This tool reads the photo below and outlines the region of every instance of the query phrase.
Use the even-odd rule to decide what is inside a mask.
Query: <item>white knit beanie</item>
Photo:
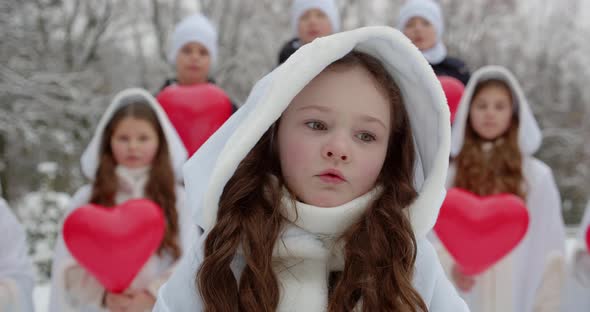
[[[447,51],[445,46],[442,41],[442,39],[444,32],[444,25],[442,13],[440,5],[435,0],[409,0],[402,6],[398,19],[397,28],[402,32],[411,18],[416,17],[422,17],[432,24],[435,29],[437,37],[435,46],[427,51],[422,51],[423,54],[431,64],[436,64],[442,61],[447,56]]]
[[[181,48],[186,44],[190,42],[198,42],[207,48],[211,58],[211,67],[214,68],[217,61],[217,32],[215,28],[207,18],[201,14],[195,14],[185,18],[176,26],[171,39],[171,44],[168,53],[168,60],[171,64],[175,64],[177,55]]]
[[[318,9],[325,13],[329,19],[331,23],[333,32],[335,33],[340,31],[340,17],[339,12],[334,0],[294,0],[292,5],[291,24],[293,32],[296,34],[298,33],[298,28],[299,20],[305,12],[311,9]]]

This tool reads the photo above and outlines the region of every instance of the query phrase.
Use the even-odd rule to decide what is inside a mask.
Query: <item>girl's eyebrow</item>
[[[331,111],[331,109],[327,107],[318,105],[306,105],[308,106],[304,106],[297,109],[296,111],[311,110],[313,109],[318,110],[322,112],[327,112]]]
[[[362,115],[360,119],[365,122],[374,123],[375,123],[379,125],[386,130],[387,130],[387,128],[384,122],[380,119],[379,118],[368,115]]]
[[[364,122],[375,123],[379,125],[383,128],[387,130],[388,129],[384,122],[380,119],[377,117],[372,116],[364,114],[362,115],[361,115],[359,119]],[[296,111],[313,110],[317,110],[321,112],[328,112],[332,111],[332,109],[328,107],[317,105],[309,105],[298,108]]]

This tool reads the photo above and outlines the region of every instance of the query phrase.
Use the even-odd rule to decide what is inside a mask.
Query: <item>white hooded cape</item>
[[[146,91],[136,88],[123,90],[116,95],[98,123],[94,135],[81,158],[82,171],[89,180],[94,180],[100,157],[100,144],[106,126],[118,109],[136,99],[145,100],[155,112],[162,129],[169,148],[171,163],[176,176],[176,180],[181,181],[180,171],[187,158],[187,152],[181,140],[167,116],[154,97]],[[52,267],[52,275],[50,305],[49,311],[54,312],[72,311],[71,307],[67,303],[68,294],[64,291],[64,269],[77,263],[65,246],[60,230],[56,245]],[[135,288],[149,287],[152,282],[165,275],[167,270],[171,269],[174,264],[171,257],[167,255],[160,256],[154,254],[138,274],[130,287]],[[176,206],[179,218],[181,248],[184,251],[190,241],[189,237],[195,236],[191,233],[196,227],[189,221],[190,213],[184,202],[184,190],[181,184],[176,184]],[[77,208],[88,203],[92,192],[92,185],[85,185],[76,192],[68,206],[66,214],[64,218]],[[73,311],[101,311],[98,307],[92,306]],[[93,280],[88,283],[89,287],[96,289],[97,282]],[[133,194],[126,194],[127,199],[138,197],[136,190]],[[123,197],[118,194],[117,198]]]
[[[510,86],[520,122],[518,137],[518,142],[523,158],[523,173],[526,185],[527,195],[526,203],[530,219],[529,228],[523,239],[511,253],[487,271],[476,277],[476,283],[471,292],[461,294],[473,312],[501,311],[508,312],[557,311],[559,304],[559,299],[564,257],[565,229],[561,213],[561,199],[551,169],[545,164],[531,155],[541,146],[542,134],[521,88],[514,76],[505,68],[497,66],[486,66],[475,72],[467,85],[459,106],[452,130],[451,156],[456,157],[463,147],[465,128],[468,122],[469,108],[475,88],[480,82],[492,79],[502,80]],[[449,273],[453,261],[442,245],[436,244],[445,270]],[[451,164],[447,184],[449,188],[453,186],[456,168]]]
[[[8,302],[0,301],[0,310],[7,309],[11,312],[33,312],[32,293],[35,281],[31,262],[28,256],[28,246],[24,229],[13,214],[4,200],[0,197],[0,287],[5,293]],[[0,295],[0,299],[4,297]]]
[[[235,171],[240,162],[269,127],[278,119],[294,97],[316,76],[327,66],[354,49],[371,55],[380,59],[400,87],[410,118],[416,148],[415,183],[419,196],[409,209],[409,213],[414,232],[419,243],[414,281],[415,286],[432,312],[466,311],[466,307],[446,278],[434,251],[425,238],[435,222],[439,208],[445,194],[444,184],[447,170],[450,139],[449,112],[442,89],[431,68],[419,51],[403,34],[389,27],[367,27],[320,38],[302,47],[284,63],[259,81],[254,87],[245,105],[235,114],[193,155],[184,168],[188,202],[192,205],[193,221],[207,232],[215,225],[219,199],[225,185]],[[202,301],[195,287],[196,272],[203,259],[202,245],[206,234],[195,245],[195,249],[182,259],[181,263],[169,281],[161,288],[155,310],[160,312],[181,311],[202,311]],[[244,262],[237,256],[231,266],[237,277]],[[308,302],[301,302],[290,311],[314,311],[307,306]]]
[[[586,244],[586,232],[590,224],[590,202],[589,200],[583,218],[581,222],[573,252],[573,255],[568,264],[566,280],[563,291],[562,312],[581,312],[590,310],[590,252]]]

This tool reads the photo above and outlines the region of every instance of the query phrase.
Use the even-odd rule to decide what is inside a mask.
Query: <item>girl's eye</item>
[[[357,138],[364,142],[371,142],[376,140],[376,137],[373,135],[369,133],[364,132],[357,135]]]
[[[475,106],[478,109],[486,109],[487,106],[485,102],[477,102]]]
[[[508,108],[510,106],[507,103],[503,102],[499,102],[497,103],[496,104],[496,109],[499,110],[503,110]]]
[[[327,128],[322,122],[316,121],[311,121],[305,123],[310,129],[317,130],[326,130]]]
[[[129,137],[127,136],[117,136],[116,140],[117,139],[119,141],[123,141],[125,142],[129,140]]]

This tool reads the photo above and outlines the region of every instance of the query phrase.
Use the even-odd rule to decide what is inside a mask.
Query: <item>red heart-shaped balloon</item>
[[[438,219],[434,229],[440,240],[458,264],[463,274],[472,275],[483,272],[501,259],[517,246],[527,232],[529,221],[529,215],[525,204],[521,198],[511,194],[500,194],[482,197],[458,188],[452,188],[448,192],[442,205]]]
[[[453,77],[447,76],[437,76],[440,82],[446,97],[450,112],[451,118],[451,123],[454,121],[455,115],[459,105],[462,96],[464,91],[464,84],[459,80]]]
[[[589,253],[590,251],[590,226],[589,226],[586,231],[586,239],[587,249]]]
[[[93,204],[88,204],[74,210],[65,220],[63,227],[63,238],[68,249],[78,263],[95,277],[110,292],[119,293],[126,290],[145,263],[159,247],[164,235],[165,227],[165,219],[161,208],[152,201],[145,199],[134,199],[117,206],[109,208]]]
[[[199,84],[197,85],[187,86],[173,85],[166,88],[158,94],[157,99],[167,114],[182,140],[190,156],[232,115],[232,107],[230,99],[220,88],[212,84]]]

